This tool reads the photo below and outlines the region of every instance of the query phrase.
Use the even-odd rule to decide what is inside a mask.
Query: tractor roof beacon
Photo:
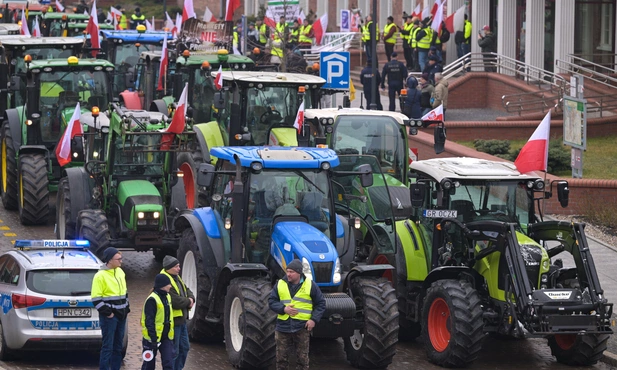
[[[401,316],[401,332],[410,337],[422,336],[430,362],[447,367],[465,366],[477,359],[486,333],[519,337],[546,337],[552,352],[559,362],[571,365],[590,365],[597,362],[606,348],[608,336],[612,333],[610,321],[613,307],[604,296],[587,242],[583,224],[557,221],[544,221],[541,204],[556,191],[561,207],[567,207],[569,194],[567,181],[557,180],[548,183],[533,174],[520,174],[511,163],[468,158],[443,158],[412,162],[410,166],[413,179],[410,191],[413,212],[407,228],[398,230],[398,236],[404,241],[396,259],[396,284]]]
[[[212,190],[211,206],[183,213],[177,221],[177,229],[183,230],[178,257],[183,265],[182,278],[197,295],[195,307],[189,313],[188,327],[190,338],[216,342],[224,338],[230,362],[238,368],[262,368],[272,364],[275,356],[274,332],[276,316],[268,307],[268,297],[276,280],[284,276],[287,263],[294,259],[302,261],[304,275],[320,286],[326,298],[326,313],[313,332],[314,337],[343,338],[348,359],[353,366],[365,368],[385,368],[391,363],[398,334],[398,312],[394,289],[382,275],[393,268],[389,265],[353,265],[355,244],[351,228],[355,221],[335,213],[335,201],[346,198],[334,184],[337,178],[353,177],[359,186],[370,186],[374,178],[369,164],[359,164],[350,171],[338,171],[340,159],[332,150],[319,148],[261,147],[214,147],[209,154],[218,159],[216,165],[204,163],[199,168],[199,184]],[[377,293],[382,299],[372,299]]]

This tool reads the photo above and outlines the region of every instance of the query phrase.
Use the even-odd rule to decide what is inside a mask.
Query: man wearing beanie
[[[102,334],[102,343],[99,368],[116,370],[120,369],[122,358],[122,345],[125,332],[127,315],[130,311],[125,275],[121,268],[122,256],[116,248],[108,247],[103,251],[102,260],[104,264],[101,269],[94,275],[91,291],[91,299],[94,306],[98,311],[100,326]]]
[[[289,369],[289,353],[295,348],[297,360],[296,369],[309,370],[309,344],[310,332],[319,321],[324,313],[326,306],[325,300],[318,286],[304,276],[301,260],[295,259],[286,265],[286,276],[278,281],[274,287],[269,298],[269,308],[278,314],[275,333],[276,345],[276,370]]]
[[[162,370],[174,370],[174,349],[173,345],[174,331],[174,326],[172,320],[172,303],[171,296],[168,294],[172,286],[170,278],[164,274],[158,274],[155,278],[154,285],[154,289],[144,303],[141,320],[142,332],[143,337],[142,342],[143,350],[142,355],[143,361],[141,370],[155,370],[157,352],[161,353]]]
[[[174,370],[183,370],[190,346],[187,328],[188,313],[195,303],[195,298],[193,293],[185,284],[180,276],[180,263],[175,257],[167,255],[163,260],[163,269],[161,273],[169,278],[171,282],[171,289],[168,291],[171,298],[172,311],[172,315],[174,323]]]

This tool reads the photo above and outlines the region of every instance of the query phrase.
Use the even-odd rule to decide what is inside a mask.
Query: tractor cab
[[[84,13],[78,14],[59,12],[48,12],[40,16],[40,26],[42,35],[46,37],[62,37],[81,36],[84,34],[75,34],[69,31],[71,29],[75,29],[75,25],[80,24],[86,24],[89,20],[89,15],[83,14]]]

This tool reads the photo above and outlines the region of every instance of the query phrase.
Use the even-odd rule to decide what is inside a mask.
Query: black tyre
[[[0,361],[5,361],[14,359],[14,352],[8,348],[6,342],[2,324],[0,322]]]
[[[548,343],[551,349],[552,354],[556,357],[557,361],[564,364],[576,366],[588,366],[596,364],[602,357],[604,352],[607,348],[607,343],[609,335],[592,334],[582,335],[565,335],[555,335],[548,338]]]
[[[35,225],[47,223],[49,215],[49,191],[48,187],[49,183],[47,168],[48,163],[45,157],[42,153],[27,153],[20,156],[19,172],[20,176],[19,185],[20,199],[18,203],[19,209],[19,215],[21,223],[25,225]]]
[[[420,336],[422,329],[420,323],[411,321],[404,318],[402,314],[399,317],[399,341],[410,341],[414,340]]]
[[[71,196],[68,178],[62,178],[59,183],[56,199],[56,237],[59,239],[75,239],[76,235],[76,215],[71,215]]]
[[[78,233],[79,238],[88,240],[90,243],[90,250],[100,258],[103,258],[103,253],[110,245],[110,236],[108,222],[106,215],[102,210],[84,210],[79,212],[77,223],[79,228]]]
[[[187,328],[189,336],[191,340],[209,343],[219,343],[223,341],[224,332],[223,325],[206,321],[206,316],[209,309],[209,303],[208,299],[212,286],[209,276],[205,272],[203,259],[198,247],[195,235],[192,229],[188,228],[183,232],[178,251],[178,259],[181,263],[181,273],[182,279],[195,296],[195,304],[189,312],[189,318],[187,322]]]
[[[456,280],[440,280],[433,283],[427,291],[423,307],[422,334],[425,347],[429,361],[444,367],[461,367],[466,366],[474,361],[480,352],[485,335],[483,329],[483,323],[481,303],[479,295],[469,282]]]
[[[1,150],[0,154],[1,158],[0,182],[1,180],[0,192],[4,208],[8,210],[18,210],[17,170],[16,155],[12,136],[8,122],[5,121],[2,126],[0,134],[1,136]]]
[[[398,304],[395,291],[388,280],[384,278],[368,277],[359,277],[352,281],[351,288],[357,309],[356,320],[363,320],[364,328],[356,331],[353,337],[343,338],[347,359],[354,367],[374,369],[387,367],[391,363],[396,350],[396,345],[398,341],[399,321]]]
[[[269,309],[268,300],[272,287],[268,279],[236,278],[230,282],[225,300],[225,342],[229,360],[234,367],[241,368],[265,368],[271,365],[275,359],[275,334],[276,314]]]
[[[203,153],[201,152],[201,148],[197,145],[194,152],[180,152],[178,155],[178,169],[183,172],[183,177],[181,180],[183,181],[186,197],[186,204],[189,209],[204,207],[208,205],[207,189],[197,185],[197,175],[200,164],[204,163]]]

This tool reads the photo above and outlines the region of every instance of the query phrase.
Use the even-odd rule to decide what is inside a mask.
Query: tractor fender
[[[28,153],[40,153],[44,155],[47,161],[48,159],[49,161],[49,152],[46,146],[42,145],[22,145],[19,149],[19,155],[25,154]]]
[[[167,116],[169,113],[166,103],[162,99],[158,99],[153,101],[152,102],[148,110],[158,112],[165,114]]]
[[[473,285],[475,289],[481,289],[485,278],[472,268],[461,266],[444,266],[433,269],[422,283],[423,291],[425,291],[430,287],[432,283],[438,280],[450,279],[455,280],[468,280]]]
[[[142,108],[142,103],[137,91],[129,91],[127,90],[120,93],[121,98],[124,102],[125,107],[128,109],[141,110]]]
[[[22,138],[21,123],[18,110],[16,109],[9,109],[5,111],[5,120],[8,121],[9,126],[11,133],[13,141],[14,148],[16,153],[18,153],[20,148],[22,144]]]
[[[429,265],[427,261],[427,249],[421,234],[420,226],[409,220],[401,220],[396,222],[396,234],[398,247],[396,251],[396,265],[397,275],[401,281],[424,281],[429,271]]]
[[[65,169],[64,174],[68,180],[69,186],[71,190],[71,214],[75,219],[70,221],[73,221],[77,224],[77,216],[81,210],[89,208],[89,203],[92,197],[91,195],[91,191],[94,185],[93,181],[83,167],[73,167]]]
[[[212,268],[218,268],[219,270],[225,265],[226,261],[221,232],[214,213],[210,206],[205,208],[197,209],[187,212],[182,213],[176,220],[175,225],[177,232],[183,232],[186,228],[191,228],[195,235],[198,247],[204,262],[205,268],[209,275]],[[217,274],[210,276],[211,281],[215,281]]]
[[[353,267],[346,276],[344,280],[343,291],[348,291],[351,287],[351,282],[355,277],[362,276],[367,276],[382,277],[385,271],[394,270],[394,267],[388,264],[375,264],[373,265],[361,265]]]
[[[217,313],[223,313],[225,304],[225,297],[227,293],[227,288],[232,280],[239,277],[267,277],[269,274],[269,270],[265,265],[258,263],[227,263],[222,269],[216,280],[212,280],[215,287],[211,293],[210,302],[214,303],[214,311]]]
[[[203,159],[204,163],[211,163],[211,160],[208,146],[203,132],[200,125],[194,125],[193,128],[197,139],[197,143],[199,146]]]

